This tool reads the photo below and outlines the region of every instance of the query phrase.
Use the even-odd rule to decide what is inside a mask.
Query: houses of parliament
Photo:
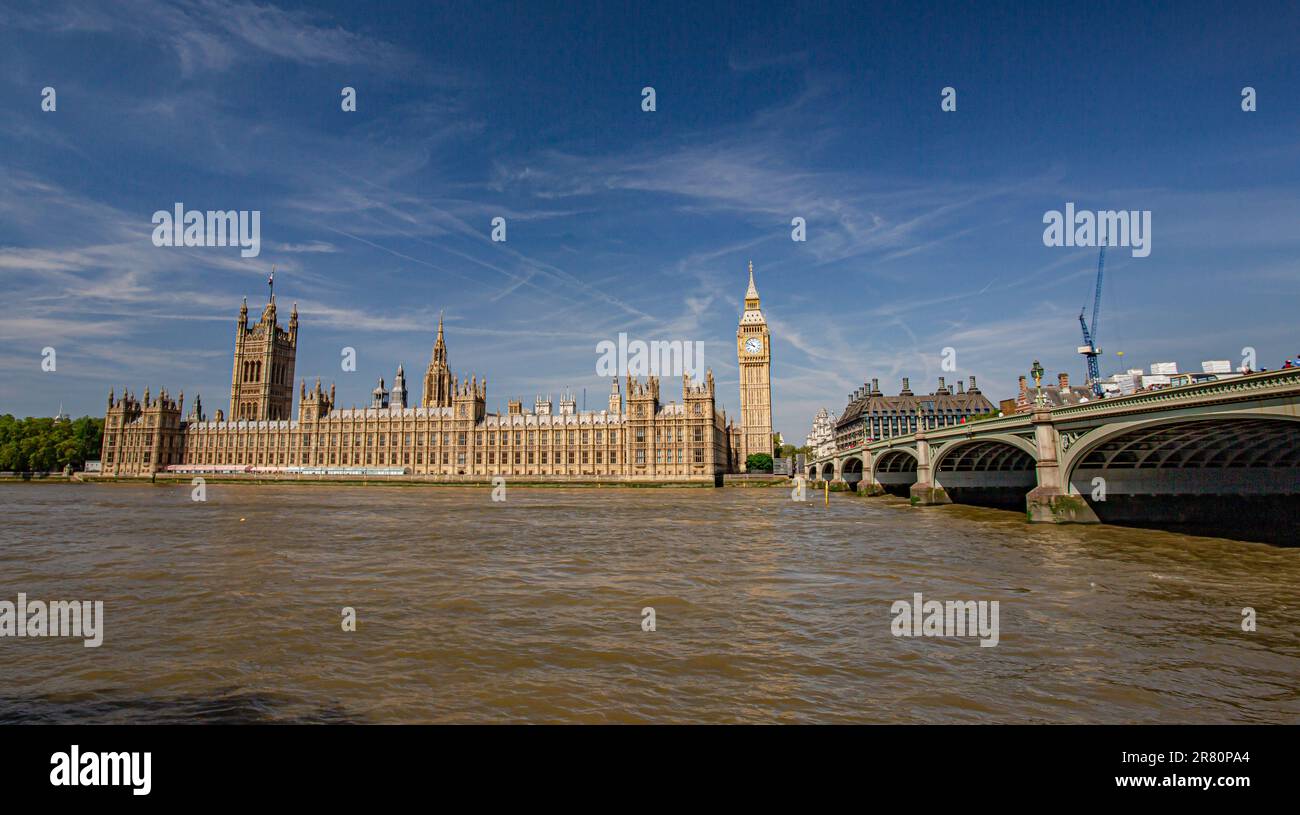
[[[737,426],[715,405],[715,383],[710,369],[700,382],[683,375],[680,401],[662,402],[660,377],[613,379],[605,410],[579,411],[572,393],[561,394],[557,411],[550,398],[537,398],[530,411],[519,400],[509,400],[506,414],[487,413],[487,377],[456,378],[451,372],[441,316],[418,401],[408,391],[404,369],[399,365],[390,390],[381,379],[367,408],[337,408],[334,386],[299,384],[297,412],[293,405],[299,322],[295,304],[285,329],[280,326],[273,289],[259,319],[250,325],[246,299],[236,322],[229,416],[219,410],[209,420],[198,397],[186,415],[183,395],[109,393],[101,459],[104,476],[151,476],[156,473],[427,477],[431,480],[478,480],[498,476],[561,480],[692,480],[720,482],[722,474],[741,471],[749,453],[771,453],[770,333],[761,311],[751,263],[743,313],[737,330],[742,420]]]

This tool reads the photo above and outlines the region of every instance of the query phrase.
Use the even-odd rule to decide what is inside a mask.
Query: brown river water
[[[74,638],[0,638],[0,723],[17,722],[1300,722],[1300,549],[1107,526],[1028,526],[1022,514],[958,506],[912,508],[899,499],[812,495],[795,503],[787,489],[509,489],[505,502],[493,503],[490,488],[208,485],[206,502],[192,502],[188,486],[0,484],[0,600],[103,600],[103,645],[90,649]],[[999,600],[1000,642],[983,648],[975,638],[893,637],[891,605],[917,592],[929,600]],[[1242,631],[1242,608],[1255,608],[1257,631]],[[356,631],[341,629],[343,606],[356,609]],[[656,631],[642,630],[642,608],[654,607]]]

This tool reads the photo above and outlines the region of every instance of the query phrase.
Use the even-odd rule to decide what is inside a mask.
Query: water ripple
[[[209,485],[207,503],[192,503],[186,486],[0,485],[0,599],[104,600],[107,632],[98,650],[69,639],[0,638],[0,723],[25,722],[1237,722],[1300,721],[1300,550],[1113,527],[1027,527],[1021,514],[957,507],[915,509],[892,498],[792,502],[784,489],[511,489],[505,503],[492,503],[488,488],[337,488]],[[893,638],[890,605],[918,591],[930,599],[1000,601],[1001,642],[982,649],[974,639]],[[1250,606],[1258,613],[1258,631],[1241,631],[1241,609]],[[356,608],[357,632],[340,629],[344,606]],[[641,630],[641,609],[654,607],[657,631]]]

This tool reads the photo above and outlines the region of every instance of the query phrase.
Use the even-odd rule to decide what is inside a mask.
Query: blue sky
[[[1081,379],[1077,311],[1091,299],[1096,249],[1043,246],[1043,214],[1072,200],[1081,209],[1152,210],[1151,256],[1110,251],[1100,333],[1108,370],[1162,360],[1233,359],[1248,345],[1270,369],[1300,352],[1296,314],[1300,275],[1300,17],[1293,4],[1091,3],[1059,7],[898,3],[781,5],[514,3],[281,4],[135,0],[114,4],[0,3],[0,412],[101,414],[110,387],[201,392],[208,413],[227,406],[234,319],[243,295],[256,313],[273,263],[281,306],[298,301],[302,323],[297,376],[337,381],[342,404],[365,403],[376,379],[404,363],[415,390],[427,364],[438,314],[444,309],[452,369],[489,376],[489,409],[570,386],[600,408],[609,385],[596,376],[596,343],[618,337],[701,341],[729,413],[738,405],[734,335],[751,258],[773,336],[776,428],[800,443],[817,408],[842,409],[848,392],[874,375],[892,393],[903,376],[932,387],[947,346],[957,351],[955,376],[976,375],[990,398],[1009,397],[1033,359]],[[158,248],[151,243],[151,213],[180,201],[193,208],[261,210],[262,255],[244,259],[235,248]],[[340,111],[341,87],[357,88],[357,112]],[[1241,87],[1257,88],[1258,111],[1241,112]],[[339,370],[343,346],[358,350],[357,372]],[[957,112],[940,111],[942,87],[957,88]],[[490,241],[490,221],[507,218],[508,241]],[[790,240],[792,217],[807,219],[807,242]],[[41,111],[42,87],[57,89],[57,112]],[[657,111],[641,111],[642,87],[656,88]],[[57,349],[57,371],[41,371],[43,347]],[[681,399],[674,380],[662,398]]]

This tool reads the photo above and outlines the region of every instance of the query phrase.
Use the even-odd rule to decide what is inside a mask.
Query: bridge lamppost
[[[1030,372],[1035,382],[1036,389],[1037,393],[1035,401],[1036,406],[1040,408],[1046,406],[1046,401],[1045,396],[1042,390],[1041,383],[1044,370],[1039,361],[1035,360]]]

